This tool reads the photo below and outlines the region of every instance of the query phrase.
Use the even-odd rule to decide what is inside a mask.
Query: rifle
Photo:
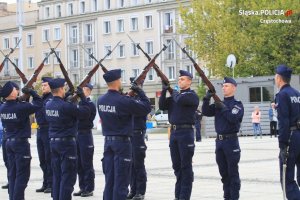
[[[47,39],[47,42],[51,50],[51,54],[52,53],[54,54],[56,58],[59,63],[60,68],[67,83],[69,87],[69,92],[72,94],[74,94],[75,90],[74,86],[69,77],[68,73],[65,68],[61,60],[57,54],[55,50],[60,43],[63,40],[60,40],[56,47],[56,48],[52,48],[50,43]]]
[[[160,54],[168,48],[171,43],[171,42],[166,46],[165,44],[163,47],[150,61],[144,68],[141,74],[133,80],[133,84],[134,83],[138,85],[141,85],[145,79],[147,74],[151,67],[153,67],[155,63],[155,61]],[[130,96],[134,96],[134,91],[131,91],[127,94]]]
[[[119,41],[114,47],[113,49],[108,51],[106,55],[99,61],[98,61],[94,56],[90,58],[93,58],[97,63],[89,72],[81,82],[78,86],[79,87],[83,88],[86,84],[90,82],[91,78],[96,72],[99,68],[101,66],[102,69],[105,74],[108,70],[102,65],[102,67],[101,64],[108,56],[110,56],[113,51],[114,51],[121,41]],[[71,101],[75,101],[77,98],[78,97],[76,93],[75,95],[72,96]],[[88,52],[89,56],[91,55]]]
[[[4,64],[7,59],[8,57],[9,59],[9,57],[15,50],[19,44],[21,40],[22,39],[19,39],[15,47],[14,48],[10,48],[10,52],[6,55],[3,57],[5,57],[0,66],[0,72],[1,72],[4,66]]]
[[[37,78],[39,74],[43,68],[44,67],[44,63],[53,52],[52,50],[43,60],[40,65],[36,68],[33,74],[30,78],[26,83],[25,85],[24,83],[24,87],[28,87],[28,88],[32,87],[33,83],[37,81]],[[21,100],[28,99],[29,97],[29,95],[27,94],[23,94],[20,98]],[[60,43],[60,41],[54,49],[55,50],[58,46]]]
[[[6,59],[10,61],[10,62],[14,67],[17,73],[21,79],[24,85],[27,81],[28,81],[25,75],[18,67],[9,57],[6,57]],[[3,51],[0,50],[1,53],[5,56],[3,52]]]
[[[183,49],[180,45],[173,36],[173,39],[178,47],[182,50],[182,52],[186,54],[189,59],[190,59],[193,64],[194,67],[199,74],[199,75],[202,79],[203,81],[212,92],[214,92],[213,98],[215,102],[221,102],[221,99],[217,96],[215,92],[216,92],[214,87],[207,77],[206,76],[203,71],[196,62],[188,53],[188,51],[187,53],[185,46]]]
[[[157,65],[158,64],[154,63],[153,67],[156,72],[157,76],[159,76],[164,83],[168,85],[170,85],[170,83],[168,79],[165,75],[160,69]],[[142,52],[148,60],[149,62],[151,59],[151,58],[141,47],[139,43],[135,43],[131,37],[127,34],[127,35],[134,45],[136,45],[137,48],[141,51],[142,51]],[[170,86],[168,89],[168,90],[171,95],[173,91],[173,90]]]

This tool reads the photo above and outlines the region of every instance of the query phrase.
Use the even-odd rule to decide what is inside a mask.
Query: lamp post
[[[234,68],[236,64],[236,60],[237,62],[235,55],[233,54],[229,54],[227,58],[226,65],[228,67],[231,69],[232,69],[233,77],[234,79]]]

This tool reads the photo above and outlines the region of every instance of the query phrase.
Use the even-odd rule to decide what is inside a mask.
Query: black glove
[[[139,94],[144,91],[137,85],[137,84],[133,82],[134,83],[131,83],[130,89],[136,93]]]
[[[226,107],[224,103],[222,102],[215,102],[215,107],[216,109],[220,109],[220,110]]]
[[[210,100],[211,98],[211,97],[216,93],[210,90],[209,89],[206,93],[206,94],[203,99],[206,100]]]
[[[76,93],[81,99],[85,98],[85,96],[82,88],[78,86],[76,92]]]
[[[289,155],[288,148],[286,145],[285,147],[280,149],[280,158],[283,163],[286,164],[287,159]]]
[[[70,97],[68,96],[72,96],[72,94],[73,94],[71,90],[68,90],[65,94],[65,98]]]
[[[22,91],[24,94],[28,94],[31,95],[33,91],[34,93],[34,90],[33,89],[28,87],[24,87],[23,89],[22,87]]]
[[[170,84],[168,84],[163,81],[162,82],[162,90],[168,90],[170,88]]]

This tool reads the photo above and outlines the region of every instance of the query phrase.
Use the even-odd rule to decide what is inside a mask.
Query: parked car
[[[169,124],[168,119],[168,111],[163,111],[158,109],[158,111],[157,109],[152,117],[152,119],[156,121],[158,126],[161,125],[167,125]]]

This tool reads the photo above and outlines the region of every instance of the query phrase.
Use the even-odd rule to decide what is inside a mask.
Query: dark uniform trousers
[[[201,127],[200,122],[195,122],[195,127],[196,141],[201,141]]]
[[[145,130],[141,130],[139,131],[135,130],[133,136],[131,137],[133,157],[132,171],[132,175],[130,183],[131,193],[134,194],[140,194],[144,195],[146,191],[147,173],[146,174],[145,164],[144,159],[145,161],[147,147],[145,141]]]
[[[288,200],[300,200],[300,194],[299,187],[294,179],[295,175],[295,167],[296,165],[298,170],[300,168],[300,130],[295,130],[297,131],[293,131],[289,147],[289,152],[287,161],[286,178],[286,195]],[[282,159],[279,155],[280,173],[281,181],[282,183],[282,166],[283,164]],[[297,181],[299,184],[299,178],[297,175]],[[298,171],[296,172],[299,173]]]
[[[2,154],[4,163],[7,170],[7,181],[8,179],[9,173],[8,169],[9,171],[8,162],[8,161],[6,149],[6,140],[3,136],[2,145]]]
[[[78,132],[77,139],[77,143],[78,163],[78,167],[79,187],[81,191],[84,191],[89,192],[94,191],[94,185],[95,173],[93,163],[94,149],[94,145],[92,131],[90,130],[79,130]]]
[[[51,158],[50,144],[49,133],[48,134],[49,127],[47,126],[43,127],[42,125],[37,131],[37,147],[40,164],[40,166],[43,172],[43,187],[50,188],[52,188],[52,181],[53,177],[52,177]]]
[[[235,200],[239,199],[239,192],[241,185],[238,168],[238,164],[240,160],[241,152],[238,139],[236,136],[236,138],[232,138],[221,140],[217,139],[216,142],[216,161],[218,165],[219,168],[219,172],[222,178],[221,180],[223,184],[224,195],[224,199],[227,200]]]
[[[10,138],[6,140],[6,151],[8,160],[9,170],[8,168],[9,176],[9,192],[10,200],[24,200],[24,192],[27,186],[30,176],[30,168],[31,158],[30,145],[27,138]]]
[[[192,167],[192,160],[194,153],[195,148],[194,139],[194,132],[193,128],[189,129],[183,129],[171,130],[170,142],[169,144],[172,162],[173,164],[174,173],[176,177],[175,193],[175,197],[181,199],[189,200],[190,198],[192,188],[192,184],[194,180],[194,175]]]
[[[51,162],[53,173],[53,179],[52,194],[53,200],[71,200],[72,196],[71,195],[74,189],[74,185],[76,181],[77,169],[77,148],[75,138],[71,137],[65,137],[63,138],[51,138],[50,142],[51,152]]]
[[[132,159],[132,148],[131,143],[129,139],[126,140],[124,136],[124,140],[109,140],[105,139],[104,152],[104,157],[102,160],[103,173],[105,174],[105,181],[106,183],[103,196],[103,200],[126,200],[128,192],[128,188],[130,181],[131,173]],[[105,136],[108,137],[115,137],[113,136]],[[121,136],[115,136],[118,137],[123,137]]]

